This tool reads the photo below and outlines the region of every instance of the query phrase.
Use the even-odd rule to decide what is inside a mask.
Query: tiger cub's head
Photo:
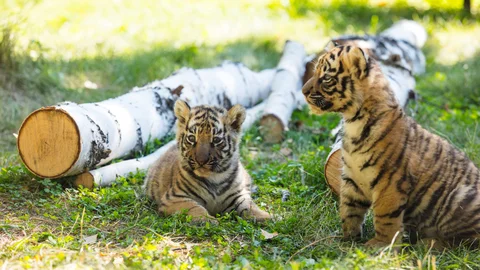
[[[372,64],[373,59],[369,59],[367,53],[360,48],[348,45],[335,47],[334,43],[330,42],[325,49],[325,54],[319,57],[313,77],[308,80],[303,87],[302,91],[310,108],[314,113],[319,114],[326,112],[337,112],[341,113],[356,112],[362,103],[366,83]]]
[[[235,105],[228,111],[223,108],[211,106],[199,106],[191,108],[185,101],[177,100],[175,104],[174,111],[178,121],[176,138],[182,159],[182,166],[186,167],[194,171],[198,175],[207,177],[212,173],[221,173],[226,171],[232,163],[238,161],[238,146],[240,139],[240,133],[242,124],[246,116],[245,109],[240,105]]]

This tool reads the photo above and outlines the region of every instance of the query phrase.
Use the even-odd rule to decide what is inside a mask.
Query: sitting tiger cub
[[[245,109],[240,105],[236,105],[227,111],[222,108],[207,106],[199,106],[191,108],[186,102],[179,100],[175,103],[174,112],[178,120],[176,139],[178,144],[169,149],[148,171],[144,186],[147,196],[156,202],[160,214],[169,215],[186,210],[188,215],[192,215],[192,221],[203,221],[210,220],[217,214],[234,211],[243,216],[252,218],[260,223],[271,217],[267,212],[260,210],[251,197],[251,179],[239,160],[239,147],[241,126],[245,118]]]
[[[462,241],[479,243],[480,235],[480,171],[466,155],[438,136],[427,131],[406,115],[398,103],[387,81],[378,64],[361,49],[353,46],[335,46],[330,44],[325,53],[318,61],[314,75],[304,86],[302,91],[312,111],[317,114],[325,112],[337,112],[343,115],[343,129],[342,146],[343,170],[340,197],[340,212],[344,237],[348,239],[361,237],[361,228],[367,210],[372,206],[375,231],[375,237],[367,242],[367,246],[384,246],[390,244],[398,231],[397,241],[401,240],[403,231],[410,233],[410,239],[415,243],[417,235],[421,240],[435,240],[438,248],[457,245]]]

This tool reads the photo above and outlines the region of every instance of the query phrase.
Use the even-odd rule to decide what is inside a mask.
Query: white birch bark
[[[72,118],[78,128],[80,140],[80,152],[74,164],[64,173],[57,177],[77,174],[107,163],[113,159],[126,156],[137,150],[142,149],[147,141],[156,138],[161,138],[170,131],[174,123],[173,105],[176,99],[181,98],[185,100],[192,106],[203,104],[215,105],[229,108],[235,104],[240,104],[248,108],[253,106],[268,96],[270,92],[270,85],[275,74],[275,69],[270,69],[259,72],[253,72],[240,63],[226,62],[217,67],[197,70],[189,68],[183,68],[176,72],[166,79],[155,81],[119,97],[96,103],[78,104],[70,102],[66,102],[56,105],[55,109],[64,112]]]
[[[271,93],[268,98],[266,107],[263,113],[263,117],[272,116],[276,117],[280,121],[283,126],[283,130],[287,129],[290,118],[293,111],[297,106],[298,102],[300,102],[297,93],[301,93],[302,81],[302,77],[305,71],[305,65],[306,53],[303,45],[297,42],[291,41],[286,41],[284,48],[284,52],[277,66],[277,72],[273,80],[271,88]],[[305,100],[302,96],[301,100]]]
[[[174,140],[161,147],[151,154],[142,158],[127,160],[101,167],[97,169],[82,174],[83,177],[87,176],[90,180],[99,186],[110,186],[118,177],[122,176],[126,177],[130,173],[135,172],[138,170],[146,170],[168,150],[171,146],[176,144],[176,140]],[[246,130],[252,126],[254,122],[258,120],[267,103],[263,102],[255,106],[246,110],[246,118],[242,126],[242,130]],[[87,184],[89,188],[92,185]],[[85,183],[77,183],[81,184],[85,185]]]

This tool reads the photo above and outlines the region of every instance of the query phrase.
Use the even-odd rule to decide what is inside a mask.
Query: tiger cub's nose
[[[205,145],[198,148],[195,154],[195,161],[199,164],[197,165],[201,166],[205,165],[208,161],[210,157],[210,153],[209,148],[209,147]]]

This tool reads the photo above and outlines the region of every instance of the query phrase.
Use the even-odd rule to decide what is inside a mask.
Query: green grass
[[[480,39],[480,22],[477,16],[462,14],[462,1],[354,1],[282,1],[278,0],[246,1],[134,1],[32,1],[10,0],[0,4],[0,112],[0,269],[89,267],[94,269],[115,268],[268,268],[339,268],[352,269],[421,268],[480,269],[480,252],[460,248],[440,253],[423,246],[404,247],[398,255],[389,249],[382,251],[367,250],[359,243],[341,241],[336,198],[324,183],[323,167],[332,142],[328,132],[339,122],[337,115],[313,116],[306,110],[295,112],[284,143],[266,146],[256,128],[245,132],[241,146],[242,159],[258,187],[255,200],[264,208],[282,218],[263,225],[253,224],[233,215],[221,217],[219,226],[192,227],[184,214],[162,219],[156,215],[153,205],[140,194],[144,171],[119,179],[113,187],[89,190],[71,188],[68,180],[35,179],[20,163],[13,136],[26,116],[37,108],[66,100],[80,103],[98,101],[125,93],[131,88],[168,75],[184,65],[196,68],[213,66],[226,59],[243,62],[254,70],[274,67],[278,61],[284,41],[288,38],[302,42],[310,53],[320,50],[329,38],[342,34],[382,31],[399,18],[415,19],[426,27],[429,37],[424,49],[427,59],[427,72],[417,78],[417,90],[421,98],[409,107],[420,124],[445,138],[467,153],[476,164],[480,164]],[[279,233],[273,239],[264,239],[261,230]],[[367,221],[367,237],[373,236],[373,228],[370,217]],[[279,151],[284,148],[292,148],[292,154],[286,157]],[[286,189],[290,192],[289,201],[281,201]],[[87,80],[99,87],[93,90],[85,86]],[[480,2],[474,1],[474,12],[478,12]],[[145,151],[152,151],[152,143]]]

